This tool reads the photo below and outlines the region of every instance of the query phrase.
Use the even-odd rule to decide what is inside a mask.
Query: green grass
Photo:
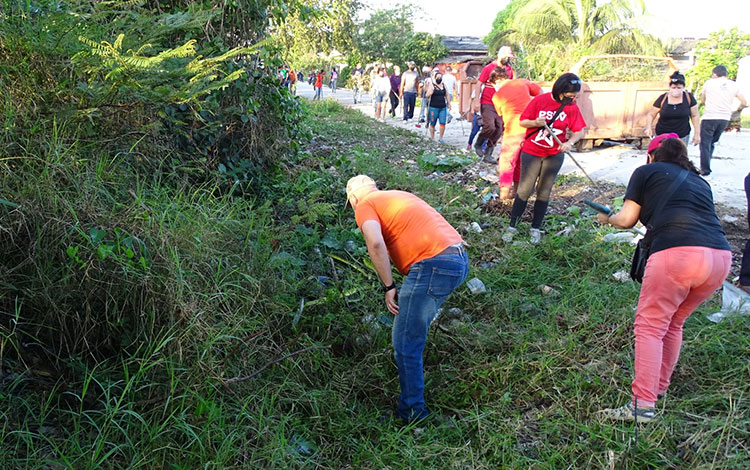
[[[498,236],[508,220],[482,211],[478,197],[460,186],[426,178],[432,171],[420,167],[417,157],[439,149],[408,132],[378,124],[358,113],[326,101],[310,106],[306,124],[313,137],[297,160],[267,174],[239,196],[220,182],[196,186],[177,171],[145,171],[134,162],[108,157],[82,158],[83,151],[64,138],[13,168],[2,162],[2,198],[21,204],[21,212],[0,208],[1,242],[27,251],[5,256],[0,273],[0,361],[0,467],[25,469],[368,468],[503,468],[734,469],[748,466],[750,318],[732,319],[715,326],[704,317],[718,308],[718,298],[701,307],[686,323],[684,347],[660,421],[642,429],[636,443],[632,425],[605,423],[598,418],[597,410],[624,403],[629,396],[633,357],[632,321],[639,285],[613,282],[611,273],[627,267],[632,248],[604,244],[591,216],[550,216],[548,234],[574,223],[571,237],[547,236],[540,245],[505,246]],[[388,327],[377,319],[387,313],[351,209],[344,209],[344,183],[356,173],[368,173],[384,188],[410,190],[437,207],[456,228],[475,221],[488,226],[481,234],[464,233],[472,263],[470,276],[483,279],[488,293],[474,296],[463,286],[450,297],[436,326],[431,327],[425,354],[426,398],[431,409],[451,417],[453,425],[399,428],[376,418],[395,405],[399,390]],[[106,231],[105,244],[117,247],[116,227],[138,238],[149,251],[145,268],[123,256],[101,259],[87,237],[92,227]],[[70,245],[80,245],[78,262],[64,252]],[[558,293],[544,296],[537,287],[545,283]],[[255,375],[251,378],[226,384],[225,379]],[[479,264],[500,260],[486,269]]]

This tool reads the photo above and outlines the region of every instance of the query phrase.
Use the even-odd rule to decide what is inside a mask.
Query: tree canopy
[[[513,0],[505,9],[498,13],[492,30],[485,40],[492,48],[507,43],[517,45],[520,49],[523,68],[532,78],[549,79],[564,71],[581,56],[591,53],[635,53],[647,55],[663,55],[664,48],[658,39],[643,32],[637,24],[645,13],[643,0],[614,0],[603,2],[592,0],[530,0],[525,2]]]
[[[299,0],[300,6],[281,19],[273,28],[273,37],[277,45],[281,46],[281,50],[285,60],[291,66],[297,68],[307,67],[318,58],[318,53],[328,54],[335,50],[345,54],[355,50],[355,32],[357,28],[354,19],[362,4],[357,0]]]
[[[699,42],[695,49],[697,61],[695,67],[691,68],[686,75],[688,88],[699,90],[705,81],[711,78],[712,69],[719,64],[727,67],[729,78],[734,79],[737,73],[739,60],[746,55],[750,49],[750,34],[740,32],[737,28],[710,33],[709,38]]]
[[[375,11],[371,16],[359,25],[357,43],[360,55],[367,61],[389,62],[396,64],[404,64],[409,61],[413,61],[420,65],[432,64],[438,59],[447,55],[448,49],[442,44],[441,37],[422,32],[415,33],[413,26],[414,7],[410,5],[400,5],[395,8]]]

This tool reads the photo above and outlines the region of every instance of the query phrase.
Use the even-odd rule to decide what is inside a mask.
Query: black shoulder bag
[[[638,242],[633,257],[630,272],[630,278],[642,284],[643,278],[647,261],[650,254],[650,248],[657,226],[653,224],[647,224],[647,234]],[[669,199],[686,178],[689,170],[683,169],[681,173],[677,176],[668,189],[656,208],[651,218],[653,220],[657,220],[658,215],[662,210],[664,206]],[[659,228],[664,224],[659,224]]]

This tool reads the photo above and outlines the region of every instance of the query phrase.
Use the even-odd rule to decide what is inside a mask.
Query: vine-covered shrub
[[[166,330],[205,314],[220,315],[244,297],[243,291],[258,292],[261,281],[243,278],[239,267],[266,258],[265,244],[256,244],[251,224],[268,219],[252,200],[265,177],[294,159],[301,131],[302,104],[275,80],[278,52],[264,41],[262,29],[240,34],[251,16],[261,22],[287,1],[233,2],[232,6],[175,3],[167,10],[157,2],[20,2],[13,0],[0,2],[0,109],[3,121],[0,141],[0,291],[0,350],[20,357],[102,358],[150,341]],[[246,8],[226,22],[222,18],[238,3]],[[217,248],[240,244],[228,255],[216,256]],[[37,345],[33,354],[21,350],[24,343]],[[254,220],[242,220],[249,210]]]

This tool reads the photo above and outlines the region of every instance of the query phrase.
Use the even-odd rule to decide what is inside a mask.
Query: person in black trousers
[[[744,291],[750,294],[750,237],[746,243],[743,254],[740,273],[740,288]],[[744,186],[747,199],[748,212],[747,216],[749,229],[750,227],[750,174],[749,172],[744,181]]]

